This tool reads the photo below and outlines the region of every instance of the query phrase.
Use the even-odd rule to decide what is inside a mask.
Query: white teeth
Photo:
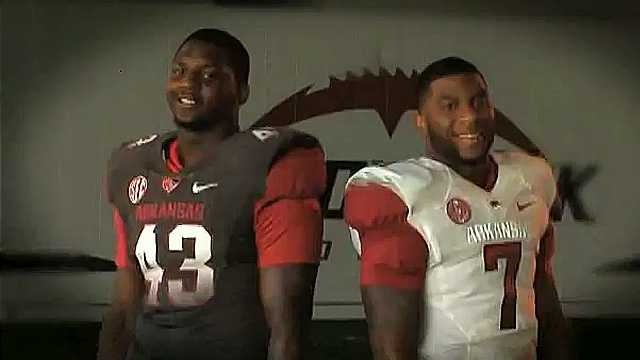
[[[179,101],[180,103],[190,105],[194,105],[195,103],[195,101],[191,99],[185,98],[180,98]]]
[[[480,138],[481,135],[479,134],[461,134],[457,136],[462,139],[476,139]]]

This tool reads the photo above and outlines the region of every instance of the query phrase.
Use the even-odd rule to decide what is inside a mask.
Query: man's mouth
[[[196,105],[197,101],[196,100],[193,96],[189,95],[180,95],[179,94],[178,99],[179,104],[186,106],[191,106]]]
[[[478,141],[485,137],[483,135],[482,133],[461,133],[463,134],[458,134],[454,136],[457,138],[463,140],[474,141]]]

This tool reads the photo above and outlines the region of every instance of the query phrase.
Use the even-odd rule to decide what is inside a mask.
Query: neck
[[[465,179],[484,189],[490,188],[493,184],[497,175],[493,162],[488,154],[482,159],[474,163],[467,163],[456,161],[452,161],[434,152],[427,150],[426,156],[444,164],[448,166]]]
[[[206,156],[216,151],[218,145],[226,139],[239,131],[238,127],[224,122],[221,126],[216,126],[210,129],[203,131],[194,131],[182,128],[178,128],[177,138],[178,144],[178,151],[181,163],[186,167],[190,167],[202,160]]]

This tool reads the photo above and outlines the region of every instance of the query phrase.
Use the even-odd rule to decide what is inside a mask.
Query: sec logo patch
[[[147,191],[148,183],[146,177],[140,175],[135,177],[131,180],[129,184],[128,191],[129,198],[132,204],[137,204],[142,198]]]

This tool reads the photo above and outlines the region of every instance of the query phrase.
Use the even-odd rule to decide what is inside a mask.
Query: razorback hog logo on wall
[[[391,138],[403,114],[417,108],[416,90],[418,77],[417,71],[413,70],[409,76],[398,68],[393,75],[387,69],[380,68],[379,73],[375,74],[365,69],[364,74],[359,76],[349,71],[343,80],[330,75],[329,86],[310,93],[313,84],[308,85],[280,102],[253,124],[252,127],[278,126],[288,126],[318,116],[353,110],[371,109],[376,111],[388,134]],[[562,164],[553,168],[557,176],[558,199],[552,211],[554,221],[561,221],[567,205],[575,221],[582,222],[594,222],[594,218],[587,210],[582,199],[580,190],[595,176],[598,170],[595,165],[589,165],[580,169],[572,164]],[[322,201],[326,218],[338,219],[342,218],[343,202],[343,187],[334,191],[337,178],[344,179],[364,167],[377,162],[372,160],[348,161],[329,161],[327,163],[327,189]],[[531,152],[537,152],[537,147],[506,116],[496,109],[497,134],[513,144]],[[332,196],[340,196],[342,199],[331,199]]]

